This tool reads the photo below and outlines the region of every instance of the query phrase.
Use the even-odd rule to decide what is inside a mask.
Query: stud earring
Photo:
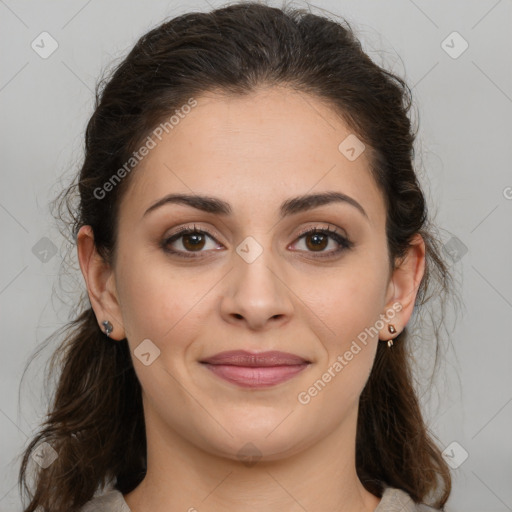
[[[102,322],[102,324],[106,335],[108,338],[113,330],[113,325],[107,320],[106,320]]]
[[[395,325],[389,324],[388,327],[388,331],[392,334],[396,333],[397,332],[394,326]],[[393,345],[393,340],[391,339],[387,341],[388,348],[391,348]]]

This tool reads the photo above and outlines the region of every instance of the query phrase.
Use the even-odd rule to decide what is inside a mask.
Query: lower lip
[[[292,365],[265,367],[252,367],[228,365],[214,365],[206,363],[205,366],[216,375],[225,380],[243,387],[253,388],[257,388],[273,386],[285,381],[296,375],[305,369],[309,364]]]

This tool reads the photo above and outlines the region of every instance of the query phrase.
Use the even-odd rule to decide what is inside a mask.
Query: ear
[[[388,340],[394,338],[404,329],[412,314],[419,287],[425,271],[425,244],[423,239],[420,234],[416,234],[411,241],[411,245],[403,258],[393,272],[389,282],[387,294],[385,316],[387,310],[389,318],[389,311],[395,311],[396,313],[392,319],[381,330],[379,339],[384,340]],[[388,324],[393,324],[398,334],[393,334],[388,331]]]
[[[81,227],[77,236],[77,248],[79,263],[87,288],[90,301],[98,322],[99,328],[104,331],[102,322],[107,320],[112,324],[113,328],[110,338],[117,340],[121,340],[126,337],[119,302],[117,296],[114,274],[113,270],[107,262],[101,257],[97,251],[91,226],[86,225]]]

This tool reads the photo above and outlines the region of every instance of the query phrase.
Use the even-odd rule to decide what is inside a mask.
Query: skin
[[[399,334],[409,320],[424,269],[425,245],[419,234],[401,265],[390,274],[386,241],[384,198],[370,175],[368,150],[351,162],[337,148],[352,131],[329,107],[311,96],[274,85],[241,98],[210,94],[196,98],[199,104],[146,156],[134,173],[121,203],[116,256],[111,267],[97,255],[90,226],[83,226],[78,235],[78,257],[99,326],[106,318],[113,324],[112,343],[127,337],[135,369],[142,386],[148,448],[148,472],[143,482],[124,498],[133,512],[181,510],[322,511],[374,511],[381,500],[364,489],[355,470],[355,446],[358,400],[371,370],[378,344],[395,337],[385,325],[335,377],[305,406],[297,399],[347,350],[358,335],[399,303],[402,308],[391,321]],[[222,351],[235,349],[255,351],[279,350],[300,355],[312,362],[308,368],[286,382],[264,389],[244,389],[215,376],[198,361]],[[279,220],[279,205],[291,197],[327,191],[339,191],[355,199],[366,211],[368,219],[349,203],[332,203]],[[219,197],[232,205],[232,215],[208,214],[185,205],[167,204],[143,216],[152,204],[169,193],[199,194]],[[191,260],[166,253],[160,243],[182,226],[211,230],[215,238],[206,235],[198,253],[182,238],[172,242],[173,249],[200,257]],[[320,256],[341,247],[333,238],[316,251],[310,237],[299,239],[301,228],[329,226],[354,243],[353,247],[323,260]],[[249,264],[235,250],[249,235],[260,244],[263,253]],[[132,352],[147,338],[161,354],[147,367]],[[252,464],[240,458],[239,451],[250,442],[262,457]]]

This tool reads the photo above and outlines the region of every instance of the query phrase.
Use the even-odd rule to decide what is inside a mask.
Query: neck
[[[373,512],[381,500],[366,490],[357,476],[355,465],[355,431],[357,420],[357,407],[337,429],[328,436],[290,456],[271,460],[241,460],[224,457],[207,452],[173,432],[148,411],[146,415],[146,431],[148,442],[147,474],[139,486],[124,497],[132,512],[167,512],[171,510],[182,510],[191,512],[237,510],[248,509],[255,512],[280,512],[284,510],[291,512],[356,512]]]

